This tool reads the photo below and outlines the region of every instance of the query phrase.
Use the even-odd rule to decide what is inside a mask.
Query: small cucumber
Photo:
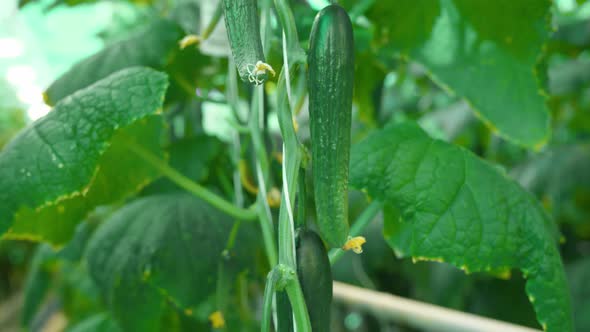
[[[260,34],[259,19],[257,11],[257,0],[223,0],[223,6],[226,28],[234,60],[240,77],[243,81],[252,83],[257,85],[262,83],[268,79],[268,72],[275,73],[272,69],[265,61]]]
[[[308,63],[309,67],[308,85],[309,89],[309,103],[313,174],[318,228],[323,239],[332,247],[341,247],[346,242],[349,230],[348,219],[348,186],[352,101],[354,72],[354,44],[352,26],[349,16],[342,7],[333,4],[320,11],[316,17],[311,31]]]
[[[315,232],[307,230],[301,230],[297,232],[296,241],[297,274],[305,300],[313,332],[319,332],[330,331],[330,316],[332,297],[332,277],[330,264],[326,249],[323,242]]]

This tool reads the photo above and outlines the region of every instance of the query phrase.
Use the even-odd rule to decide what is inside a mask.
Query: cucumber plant
[[[449,330],[466,330],[465,320],[442,319],[413,310],[387,312],[375,298],[355,296],[337,280],[552,332],[590,329],[585,318],[588,266],[585,260],[588,223],[588,127],[590,103],[583,69],[589,49],[563,31],[550,38],[550,15],[559,26],[588,21],[583,5],[576,14],[562,14],[546,0],[506,1],[364,1],[220,0],[128,0],[137,31],[117,25],[102,36],[118,36],[97,53],[78,62],[54,80],[43,94],[52,111],[27,126],[0,115],[0,189],[0,267],[11,282],[0,281],[0,295],[23,276],[17,257],[30,265],[24,284],[21,329],[36,330],[52,315],[66,315],[69,331],[293,331],[388,330],[391,323],[416,329],[435,326]],[[81,3],[93,10],[115,3],[90,1],[56,1],[47,11]],[[17,109],[0,98],[0,111]],[[22,6],[44,7],[44,2],[22,1]],[[472,314],[467,321],[482,322]],[[550,120],[549,105],[557,116]],[[557,135],[549,138],[550,124]]]

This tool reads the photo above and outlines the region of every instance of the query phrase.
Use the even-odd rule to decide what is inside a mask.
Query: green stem
[[[252,209],[243,209],[238,207],[213,193],[204,187],[194,182],[190,179],[171,167],[162,160],[135,142],[132,138],[128,138],[125,143],[130,150],[155,168],[174,183],[207,202],[216,208],[235,218],[243,220],[255,220],[258,216],[256,212]]]
[[[296,270],[296,265],[294,243],[293,204],[294,203],[300,164],[301,160],[301,155],[299,147],[299,142],[293,127],[292,115],[290,105],[287,97],[286,78],[286,71],[284,67],[280,75],[277,89],[278,111],[278,118],[283,140],[283,189],[281,207],[279,215],[279,262]]]
[[[257,203],[264,240],[267,245],[267,255],[270,265],[273,266],[278,263],[277,250],[275,244],[275,238],[272,217],[268,203],[267,194],[267,186],[269,170],[268,160],[266,150],[263,141],[261,130],[261,125],[259,121],[259,117],[263,110],[263,99],[264,95],[263,86],[255,88],[255,90],[250,111],[249,127],[256,155],[256,171],[258,186]]]
[[[195,90],[189,81],[188,81],[179,75],[173,75],[173,79],[182,90],[189,96],[194,96],[195,94]]]
[[[279,251],[279,263],[283,264],[293,271],[297,270],[296,263],[293,212],[293,204],[296,197],[298,178],[302,155],[302,149],[294,129],[291,107],[288,96],[288,87],[290,83],[287,78],[289,71],[295,68],[293,65],[288,71],[284,65],[280,75],[277,90],[278,118],[281,131],[283,138],[283,184],[282,201],[279,216],[279,229],[278,233]],[[293,281],[286,288],[294,315],[297,331],[310,332],[311,328],[305,302],[298,279],[295,277]]]
[[[241,220],[239,220],[234,223],[230,232],[226,246],[225,250],[232,250],[235,244],[235,242],[239,229],[241,225]]]
[[[293,116],[291,106],[290,71],[295,67],[295,63],[305,60],[305,54],[300,47],[293,15],[286,0],[273,0],[283,28],[283,65],[277,88],[277,108],[279,123],[283,140],[283,161],[282,168],[283,185],[281,207],[279,214],[278,238],[279,248],[279,266],[283,266],[295,275],[288,284],[286,288],[293,312],[297,331],[310,332],[311,327],[304,297],[298,280],[296,276],[295,242],[294,235],[293,204],[296,197],[297,182],[301,160],[301,149],[293,125]]]
[[[286,290],[290,300],[294,317],[296,327],[296,331],[311,331],[311,325],[305,301],[299,282],[298,278],[293,278],[293,280],[287,284],[285,290]]]
[[[361,214],[353,224],[349,232],[351,237],[358,236],[369,224],[381,209],[383,205],[377,201],[373,201]],[[330,263],[333,265],[345,252],[344,250],[338,248],[330,250],[329,255]]]
[[[210,35],[214,30],[220,20],[220,19],[222,15],[222,0],[220,0],[211,19],[208,24],[203,31],[200,36],[201,37],[201,41],[208,39]]]
[[[263,174],[268,174],[268,163],[258,124],[258,117],[259,107],[263,107],[262,102],[263,95],[260,96],[261,91],[255,94],[251,105],[250,116],[248,131],[252,139],[256,154],[256,163],[258,183],[259,190],[258,191],[256,204],[266,255],[269,262],[270,266],[276,265],[278,261],[272,218],[266,197],[266,182]],[[227,98],[235,116],[235,121],[237,121],[238,96],[237,75],[234,62],[230,59],[228,65]]]
[[[272,304],[275,291],[275,286],[279,277],[279,271],[274,267],[269,273],[267,277],[263,298],[263,306],[261,324],[261,332],[270,332],[271,319],[272,313]]]
[[[283,30],[285,34],[287,42],[286,46],[290,57],[289,62],[299,61],[305,59],[305,53],[299,44],[299,40],[296,26],[294,17],[289,5],[288,1],[284,0],[274,0],[275,7]]]

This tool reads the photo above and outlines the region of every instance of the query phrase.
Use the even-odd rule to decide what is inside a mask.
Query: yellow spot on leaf
[[[186,308],[184,311],[185,315],[190,316],[193,314],[193,310],[190,308]]]
[[[275,159],[276,160],[281,164],[283,163],[283,157],[282,153],[278,152],[274,151],[276,152],[273,152],[273,156]]]
[[[365,242],[366,244],[366,239],[362,236],[358,236],[354,237],[349,237],[348,241],[346,242],[342,248],[342,249],[346,251],[352,249],[355,253],[359,254],[363,252],[362,246]]]
[[[274,187],[268,192],[267,199],[268,205],[273,208],[276,208],[280,206],[281,200],[281,193],[279,189],[275,187]]]
[[[223,315],[221,311],[215,311],[208,317],[210,322],[211,322],[213,328],[217,329],[222,328],[225,326],[225,321]]]

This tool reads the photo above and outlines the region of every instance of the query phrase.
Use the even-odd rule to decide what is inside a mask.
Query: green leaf
[[[45,300],[47,294],[51,288],[60,288],[63,293],[64,285],[71,285],[72,288],[85,290],[91,288],[93,285],[88,286],[88,277],[77,264],[80,259],[91,231],[91,227],[85,222],[78,225],[73,239],[59,251],[55,251],[49,244],[43,243],[38,245],[32,260],[25,280],[23,309],[21,319],[21,323],[23,327],[31,328],[35,316],[41,305]],[[63,276],[56,281],[53,278],[55,274]],[[78,312],[83,311],[77,306]],[[84,291],[87,294],[93,292]],[[61,306],[65,306],[63,302]]]
[[[511,174],[513,178],[517,179],[522,186],[542,198],[545,205],[549,207],[555,220],[580,225],[587,224],[590,217],[590,173],[586,170],[590,169],[590,144],[584,143],[556,146],[546,150],[543,154],[536,155],[512,170]]]
[[[146,165],[126,148],[125,141],[132,136],[153,153],[164,159],[159,140],[163,123],[159,114],[167,86],[166,75],[147,68],[132,68],[118,72],[63,100],[46,116],[25,129],[8,144],[0,155],[0,234],[12,238],[44,239],[55,244],[61,244],[70,238],[77,224],[96,206],[116,202],[134,192],[159,175],[157,171]]]
[[[95,314],[79,322],[72,326],[68,327],[67,332],[120,332],[121,330],[111,316],[107,313],[98,313],[100,314]]]
[[[590,283],[587,282],[590,280],[590,258],[586,257],[567,265],[566,269],[571,292],[573,299],[573,304],[576,327],[578,331],[586,331],[590,330],[590,317],[587,312],[590,312]]]
[[[22,128],[25,126],[25,114],[23,110],[19,108],[8,108],[0,107],[0,151],[5,144]]]
[[[526,290],[537,314],[538,320],[547,331],[573,331],[570,300],[561,259],[552,235],[555,226],[547,217],[534,197],[520,187],[497,168],[480,159],[465,149],[428,137],[424,131],[411,122],[388,127],[371,135],[353,148],[351,162],[351,185],[399,210],[401,218],[389,219],[385,227],[385,237],[398,256],[410,256],[417,260],[431,260],[448,262],[466,271],[499,271],[514,268],[520,269],[527,280]]]
[[[545,143],[549,136],[549,112],[539,86],[535,68],[543,46],[550,33],[549,25],[551,0],[530,0],[516,1],[508,0],[488,1],[458,0],[400,0],[395,2],[377,1],[368,14],[369,18],[379,27],[376,42],[385,47],[384,51],[407,57],[424,65],[434,80],[444,87],[469,101],[482,120],[502,136],[525,146],[537,147]]]
[[[140,331],[153,331],[157,330],[165,301],[171,301],[179,308],[192,311],[215,291],[218,263],[233,224],[232,219],[206,203],[190,195],[178,193],[146,197],[135,201],[118,211],[97,230],[88,246],[87,257],[90,273],[105,295],[107,303],[114,316],[125,330]]]
[[[113,73],[122,69],[135,66],[145,66],[157,69],[163,69],[171,60],[174,54],[178,49],[178,40],[183,36],[182,31],[176,23],[166,20],[157,20],[125,39],[111,45],[94,55],[79,62],[50,85],[45,94],[46,103],[52,105],[78,90],[84,88],[97,81],[104,78]]]
[[[197,183],[202,183],[208,179],[211,168],[216,167],[215,162],[219,160],[225,147],[222,141],[213,136],[203,135],[184,139],[174,142],[165,149],[169,157],[169,164],[175,169],[192,180]],[[163,193],[185,191],[167,178],[162,178],[153,182],[142,191],[142,194],[149,195],[159,193]]]
[[[57,257],[57,253],[48,244],[42,243],[37,248],[32,260],[25,280],[24,291],[24,300],[21,321],[22,327],[30,328],[36,313],[45,299],[52,282],[52,276],[47,266],[51,261],[55,261]]]

